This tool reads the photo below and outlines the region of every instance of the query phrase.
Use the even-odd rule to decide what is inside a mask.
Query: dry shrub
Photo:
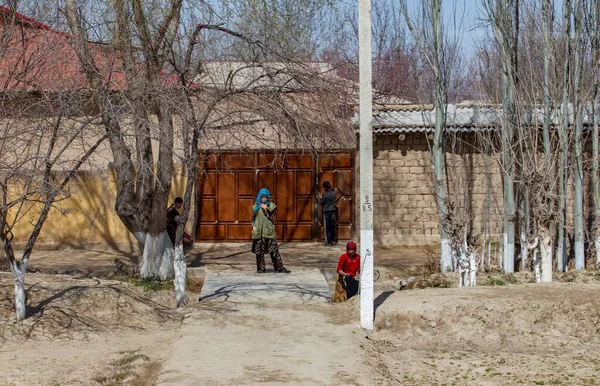
[[[122,274],[128,277],[137,277],[138,275],[138,269],[137,265],[134,264],[118,258],[113,259],[113,264],[118,271]]]
[[[453,273],[448,273],[444,274],[439,273],[431,275],[417,278],[411,282],[407,288],[450,288],[456,286],[457,281]]]
[[[118,359],[114,360],[109,363],[109,367],[105,372],[94,377],[94,381],[101,385],[107,386],[128,384],[129,385],[143,385],[153,383],[151,378],[155,378],[160,368],[160,364],[155,362],[151,362],[147,355],[140,353],[139,350],[123,351],[118,353],[122,356]]]
[[[440,266],[440,245],[425,245],[418,248],[418,252],[422,253],[425,257],[426,261],[423,265],[423,276],[439,273],[441,269]]]

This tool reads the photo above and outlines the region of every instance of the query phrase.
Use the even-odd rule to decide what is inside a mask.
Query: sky
[[[462,32],[461,41],[462,50],[463,49],[466,57],[470,57],[477,49],[478,43],[485,35],[485,30],[482,26],[483,22],[483,11],[482,0],[442,0],[442,13],[445,20],[445,25],[449,26],[454,24],[453,20],[454,9],[456,9],[457,20],[463,17],[462,24],[460,30]],[[421,1],[413,0],[408,0],[409,7],[414,8]],[[387,1],[397,2],[397,0],[389,0]],[[453,33],[449,30],[447,30],[448,34]]]

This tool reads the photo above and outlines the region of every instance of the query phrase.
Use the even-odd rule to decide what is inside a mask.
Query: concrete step
[[[292,270],[290,274],[275,273],[271,270],[261,274],[251,271],[230,270],[214,271],[207,269],[200,297],[202,301],[219,301],[265,303],[281,302],[290,303],[325,303],[332,300],[332,295],[328,284],[320,270],[314,269]]]

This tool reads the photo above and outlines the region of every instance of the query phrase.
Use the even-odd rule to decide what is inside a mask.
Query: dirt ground
[[[375,329],[370,333],[359,328],[358,300],[320,305],[195,302],[192,292],[189,308],[174,309],[171,290],[145,286],[120,274],[113,264],[114,258],[135,262],[135,251],[129,245],[111,249],[100,246],[87,246],[81,249],[48,249],[34,252],[26,279],[29,318],[17,325],[14,321],[12,278],[9,273],[0,273],[0,359],[4,366],[0,376],[1,385],[104,385],[211,384],[444,385],[577,385],[600,384],[600,272],[586,272],[557,275],[553,284],[535,285],[531,273],[481,275],[478,287],[466,289],[453,288],[458,280],[450,275],[430,275],[429,251],[422,249],[375,249],[375,265],[380,277],[375,286]],[[249,244],[199,244],[188,254],[188,266],[212,269],[254,270]],[[327,247],[315,244],[282,244],[281,250],[285,265],[293,270],[311,267],[333,270],[343,246]],[[398,290],[393,278],[412,278],[407,290]]]

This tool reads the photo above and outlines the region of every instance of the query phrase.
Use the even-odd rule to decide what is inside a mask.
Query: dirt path
[[[13,282],[10,273],[0,273],[0,362],[4,364],[0,379],[1,385],[128,385],[233,384],[418,385],[600,385],[600,296],[600,273],[584,271],[558,275],[554,279],[563,281],[544,285],[526,284],[533,279],[530,273],[479,278],[479,286],[471,289],[432,288],[398,291],[391,282],[376,282],[376,308],[375,331],[367,333],[358,327],[358,300],[354,298],[344,304],[300,302],[282,296],[278,299],[226,302],[214,300],[198,302],[192,296],[189,308],[177,310],[173,308],[173,293],[169,290],[147,292],[131,280],[109,280],[94,277],[101,272],[114,269],[110,262],[115,255],[98,252],[70,250],[49,252],[36,256],[40,272],[26,275],[29,318],[21,324],[14,323]],[[247,250],[238,245],[231,248],[215,247],[196,250],[190,263],[205,269],[252,271]],[[286,265],[294,271],[318,267],[323,272],[332,269],[336,248],[287,245],[285,251]],[[390,271],[410,270],[417,260],[402,261],[403,251],[391,250],[381,256]],[[434,275],[414,280],[436,288],[456,282],[456,278]],[[80,270],[66,274],[51,274],[45,270],[68,270],[72,268]]]
[[[259,383],[278,384],[329,384],[333,385],[364,384],[366,380],[359,377],[360,355],[348,355],[359,351],[356,339],[356,324],[347,307],[332,305],[329,285],[319,270],[297,267],[289,274],[268,273],[264,274],[253,273],[251,266],[243,270],[214,268],[207,270],[202,291],[200,305],[206,310],[217,310],[207,314],[191,313],[180,331],[181,336],[174,344],[170,358],[164,365],[158,381],[159,385],[251,385]]]
[[[369,385],[369,380],[360,376],[361,362],[356,336],[357,331],[355,323],[341,324],[343,317],[335,314],[332,305],[302,305],[229,303],[208,318],[195,316],[189,318],[179,333],[181,337],[173,344],[173,350],[169,359],[164,365],[158,380],[159,385],[252,385],[259,384],[286,385],[300,384],[309,385],[319,384],[334,385]]]

